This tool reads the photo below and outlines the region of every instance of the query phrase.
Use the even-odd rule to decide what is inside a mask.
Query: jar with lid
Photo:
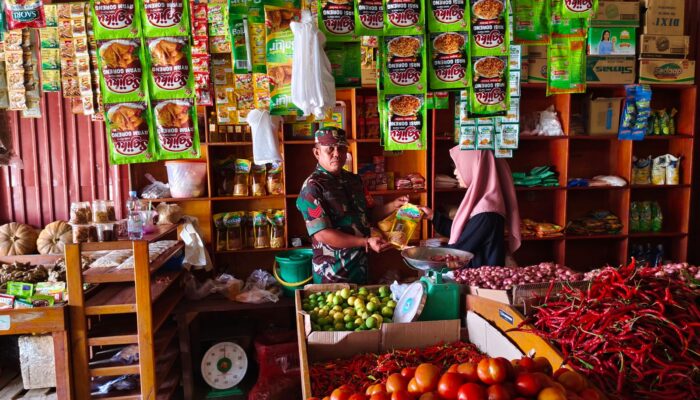
[[[92,214],[91,207],[89,202],[72,202],[70,210],[70,224],[89,224],[92,220]]]
[[[106,201],[102,200],[94,200],[92,203],[92,218],[93,216],[92,222],[97,223],[105,223],[110,221],[107,209]]]
[[[107,209],[108,219],[111,222],[116,221],[116,211],[114,201],[108,200],[110,201],[105,201],[106,209]]]

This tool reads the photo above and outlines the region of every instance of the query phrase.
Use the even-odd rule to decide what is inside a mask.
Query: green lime
[[[390,294],[391,293],[388,287],[384,286],[381,286],[378,290],[379,294],[383,297],[384,297]]]
[[[318,315],[321,317],[326,317],[328,314],[328,310],[324,308],[323,308],[318,311]]]
[[[393,315],[394,310],[391,308],[386,306],[382,308],[381,311],[382,316],[387,317],[392,317]]]
[[[347,315],[349,315],[355,317],[357,313],[356,313],[355,309],[351,308],[349,309],[347,309]]]
[[[364,320],[361,318],[356,318],[354,321],[355,325],[360,326],[364,323]]]
[[[377,320],[373,317],[368,317],[364,322],[367,328],[371,329],[377,326]]]
[[[323,325],[323,330],[326,331],[333,331],[334,327],[331,325],[325,325],[324,327]]]
[[[329,324],[330,321],[329,320],[327,317],[319,317],[317,322],[319,323],[317,324],[323,326]]]
[[[355,326],[353,322],[346,322],[345,326],[346,330],[350,330],[351,331],[355,329]]]
[[[339,321],[335,323],[334,328],[335,330],[340,331],[344,330],[345,328],[345,324],[342,322]]]
[[[342,311],[344,309],[339,305],[337,305],[333,307],[332,310],[338,312]]]
[[[346,314],[343,319],[346,323],[349,322],[353,321],[354,317]]]
[[[356,299],[356,297],[352,296],[350,296],[347,300],[347,302],[349,306],[353,306]]]
[[[344,319],[344,315],[342,313],[338,312],[333,315],[333,319],[336,321],[340,321]]]
[[[354,301],[354,307],[357,309],[361,309],[365,308],[365,302],[363,299],[359,298]]]
[[[373,302],[368,302],[366,306],[367,311],[371,313],[377,310],[378,308],[378,306]]]
[[[359,287],[358,293],[361,295],[365,295],[365,297],[368,293],[368,289],[366,287],[362,287],[360,289]]]
[[[347,288],[345,288],[340,291],[341,298],[342,297],[344,299],[348,299],[350,296],[350,290]]]
[[[384,321],[384,323],[391,323],[393,322],[392,318],[386,318]]]
[[[380,314],[376,313],[374,314],[373,313],[371,317],[372,317],[376,319],[379,325],[383,322],[383,318]]]
[[[342,303],[343,301],[342,297],[338,296],[334,296],[332,300],[332,302],[334,305],[338,305]]]
[[[363,330],[361,327],[358,327],[354,329],[354,331],[359,332]]]
[[[391,300],[387,302],[387,306],[393,308],[395,308],[397,303],[392,300]]]

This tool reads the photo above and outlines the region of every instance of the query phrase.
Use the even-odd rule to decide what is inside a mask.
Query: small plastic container
[[[97,238],[99,242],[106,242],[113,241],[117,240],[116,235],[115,223],[97,223],[93,225],[95,225],[97,232]]]
[[[200,197],[204,195],[206,190],[206,162],[202,161],[178,160],[174,160],[165,162],[171,194],[175,198],[189,198]]]
[[[97,227],[91,224],[71,224],[74,243],[97,242],[98,238]]]
[[[70,223],[73,224],[80,225],[89,224],[92,220],[92,212],[91,207],[89,202],[72,202],[70,209]]]
[[[106,223],[110,221],[109,214],[107,208],[106,202],[103,200],[94,200],[92,203],[92,222],[101,224]]]
[[[105,201],[108,217],[110,222],[116,221],[116,211],[114,201]]]

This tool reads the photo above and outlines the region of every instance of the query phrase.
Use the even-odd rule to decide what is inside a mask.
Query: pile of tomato
[[[390,375],[385,382],[371,385],[362,393],[355,392],[347,385],[336,388],[331,394],[322,400],[603,400],[598,391],[591,387],[585,378],[576,372],[566,369],[560,369],[554,373],[548,360],[543,357],[526,357],[510,362],[504,358],[485,358],[477,363],[469,362],[452,366],[443,374],[436,365],[426,363],[413,367],[404,368],[401,372]]]

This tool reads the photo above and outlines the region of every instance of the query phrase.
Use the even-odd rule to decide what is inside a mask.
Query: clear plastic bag
[[[150,199],[167,198],[171,197],[170,189],[168,184],[161,182],[157,180],[150,174],[145,174],[145,176],[151,183],[143,188],[141,195],[141,198],[146,199]]]
[[[156,208],[158,218],[157,225],[163,225],[176,224],[181,220],[184,214],[181,207],[177,204],[160,203]]]
[[[91,385],[92,395],[106,394],[115,391],[126,391],[133,390],[139,387],[140,383],[139,375],[123,375],[116,377],[101,377],[93,380]]]
[[[548,136],[559,136],[563,135],[563,131],[554,106],[549,106],[546,110],[540,112],[540,116],[539,121],[534,131],[535,135]]]
[[[252,272],[250,276],[248,277],[241,293],[236,296],[235,300],[241,302],[258,304],[268,302],[275,302],[279,301],[280,290],[274,277],[269,272],[259,269]]]

